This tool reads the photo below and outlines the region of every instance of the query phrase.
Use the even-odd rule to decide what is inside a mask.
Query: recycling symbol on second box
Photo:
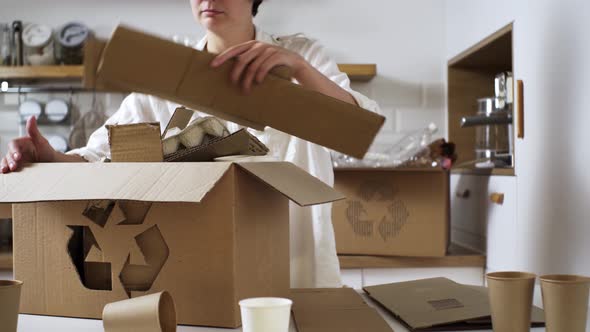
[[[348,222],[356,235],[364,237],[372,237],[377,230],[383,241],[395,238],[402,230],[407,223],[410,215],[408,210],[404,201],[396,197],[396,190],[386,182],[372,181],[366,181],[360,185],[356,195],[359,199],[351,199],[347,201],[346,216]],[[371,215],[380,215],[376,218],[370,218],[366,206],[370,204],[372,209],[379,212],[372,212]]]

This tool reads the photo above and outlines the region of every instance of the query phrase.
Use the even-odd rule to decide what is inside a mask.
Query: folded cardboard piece
[[[463,285],[454,282],[446,278],[432,278],[427,279],[366,287],[364,289],[369,295],[373,299],[409,328],[413,331],[446,331],[492,329],[490,314],[491,316],[487,288],[483,287]],[[543,311],[533,306],[532,326],[536,327],[544,325]]]
[[[347,199],[333,204],[332,211],[334,229],[338,254],[343,255],[415,256],[430,257],[440,257],[446,255],[449,242],[449,221],[450,217],[449,196],[449,172],[440,169],[410,168],[379,169],[375,168],[335,169],[334,188],[345,195]]]
[[[0,176],[0,203],[14,203],[14,277],[24,281],[27,287],[23,289],[21,312],[48,315],[99,318],[105,304],[167,289],[176,301],[179,324],[231,327],[240,326],[238,300],[251,297],[287,295],[289,288],[289,245],[288,198],[303,206],[338,200],[343,197],[325,184],[292,164],[283,162],[245,163],[140,163],[115,162],[111,163],[50,163],[29,165],[20,172]]]
[[[389,332],[393,331],[387,323],[374,308],[369,307],[355,290],[350,288],[340,288],[336,289],[292,289],[290,297],[293,301],[293,313],[295,322],[299,332],[331,332],[354,331]]]
[[[252,128],[261,130],[268,126],[292,135],[355,157],[362,158],[384,122],[384,117],[361,108],[297,85],[277,75],[271,74],[248,95],[244,95],[229,79],[232,63],[228,62],[216,69],[209,67],[214,55],[139,32],[120,25],[102,50],[100,43],[89,48],[95,53],[86,64],[87,84],[96,84],[125,91],[134,91],[157,96],[218,117]],[[97,66],[97,73],[92,72]]]

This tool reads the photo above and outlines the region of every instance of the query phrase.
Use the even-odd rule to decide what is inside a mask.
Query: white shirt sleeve
[[[106,121],[104,125],[99,128],[90,136],[86,146],[68,151],[66,154],[73,154],[78,155],[90,162],[97,162],[106,157],[110,157],[110,150],[107,130],[105,125],[126,124],[145,121],[145,120],[140,113],[144,106],[139,95],[133,92],[124,99],[119,109]]]
[[[337,84],[342,88],[350,93],[356,101],[359,106],[370,111],[377,113],[381,113],[378,104],[373,100],[354,90],[350,86],[350,81],[347,75],[339,70],[337,64],[328,54],[324,47],[317,41],[309,39],[301,35],[294,35],[296,36],[280,37],[278,42],[283,44],[282,46],[301,55],[314,67],[324,75]]]

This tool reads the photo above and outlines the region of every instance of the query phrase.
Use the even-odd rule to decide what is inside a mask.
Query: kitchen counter
[[[18,332],[46,332],[50,331],[69,332],[77,332],[81,331],[90,332],[103,332],[102,321],[90,319],[80,319],[57,317],[30,315],[21,314],[19,317]],[[222,332],[241,331],[241,329],[234,329],[236,330],[204,327],[199,327],[179,326],[177,332]],[[408,330],[378,307],[378,310],[395,332],[408,332]],[[12,275],[11,271],[0,271],[0,279],[11,279]],[[535,304],[539,305],[541,300],[540,290],[537,289],[535,293]],[[292,320],[289,332],[298,332]],[[530,330],[536,332],[544,332],[544,327]],[[587,330],[590,331],[590,325]]]

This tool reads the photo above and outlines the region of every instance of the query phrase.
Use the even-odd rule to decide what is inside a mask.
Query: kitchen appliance
[[[475,116],[463,117],[461,120],[461,127],[476,127],[475,148],[476,159],[479,161],[475,166],[482,167],[490,167],[509,168],[513,167],[513,92],[512,88],[513,82],[512,73],[508,72],[503,72],[496,75],[494,83],[495,87],[495,96],[483,98],[477,100],[477,113]]]

